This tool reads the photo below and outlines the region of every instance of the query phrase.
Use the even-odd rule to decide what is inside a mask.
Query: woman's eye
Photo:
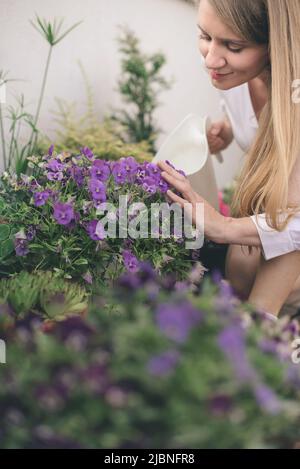
[[[230,52],[237,53],[239,53],[243,51],[243,48],[236,49],[232,48],[230,48],[228,44],[226,44],[227,48]],[[202,34],[199,34],[198,36],[200,40],[211,41],[211,38]]]
[[[243,48],[237,49],[233,49],[228,46],[227,46],[229,51],[233,52],[234,53],[238,53],[242,52]]]

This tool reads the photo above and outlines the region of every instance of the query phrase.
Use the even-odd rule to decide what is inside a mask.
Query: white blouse
[[[220,91],[221,97],[221,107],[230,120],[235,139],[243,151],[248,151],[255,137],[258,127],[258,122],[253,107],[249,89],[248,82],[230,90]],[[265,214],[259,214],[257,220],[255,215],[250,217],[255,225],[258,231],[262,245],[262,251],[265,259],[268,260],[295,251],[300,250],[300,211],[291,220],[284,231],[280,232],[269,227],[267,223]]]

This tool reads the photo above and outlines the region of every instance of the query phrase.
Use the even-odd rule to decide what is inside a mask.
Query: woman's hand
[[[162,161],[157,163],[158,167],[162,170],[162,177],[182,195],[182,197],[176,195],[173,191],[169,190],[167,193],[168,198],[173,202],[178,204],[182,207],[186,206],[186,212],[193,224],[203,232],[206,238],[217,243],[223,244],[227,244],[227,228],[231,219],[223,216],[210,205],[209,203],[193,190],[189,180],[184,176],[179,173],[168,164]],[[198,226],[197,222],[201,221],[200,212],[201,207],[200,204],[204,204],[204,226]]]
[[[227,119],[214,123],[213,123],[207,133],[207,139],[210,151],[210,153],[215,154],[226,149],[230,145],[234,138],[231,126],[228,120]]]

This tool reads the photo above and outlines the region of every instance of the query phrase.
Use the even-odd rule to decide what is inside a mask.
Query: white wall
[[[116,87],[117,79],[120,72],[120,57],[118,53],[116,39],[119,24],[128,24],[141,39],[142,49],[148,53],[162,51],[167,57],[167,63],[163,72],[166,77],[173,77],[176,81],[171,90],[165,92],[161,96],[162,105],[157,112],[158,125],[164,129],[165,134],[161,135],[159,143],[163,141],[165,135],[173,129],[179,121],[189,113],[194,112],[216,118],[220,115],[218,91],[211,85],[208,75],[203,70],[197,45],[197,33],[196,29],[197,15],[195,8],[180,0],[0,0],[0,69],[9,70],[12,77],[21,78],[26,81],[11,83],[7,91],[7,104],[13,103],[12,94],[24,93],[30,110],[34,111],[39,91],[47,53],[47,44],[28,22],[37,14],[50,20],[56,17],[65,17],[65,27],[69,26],[75,22],[83,20],[82,24],[54,48],[46,96],[41,114],[40,127],[51,136],[54,128],[50,111],[55,108],[54,96],[77,102],[79,111],[84,109],[85,95],[84,83],[77,62],[81,60],[95,93],[96,108],[100,119],[111,107],[120,105],[120,100]],[[216,174],[219,187],[223,187],[230,182],[240,166],[242,155],[235,143],[224,154],[226,162],[222,165],[215,161]]]

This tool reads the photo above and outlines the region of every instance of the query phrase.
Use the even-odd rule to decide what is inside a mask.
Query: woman
[[[193,191],[187,179],[164,163],[160,163],[164,178],[182,194],[181,198],[172,191],[167,192],[169,199],[184,206],[186,202],[192,203],[194,222],[198,203],[204,203],[206,237],[215,243],[230,244],[226,260],[226,276],[243,299],[247,300],[259,309],[278,315],[284,305],[295,304],[300,294],[300,105],[292,101],[293,85],[300,76],[300,6],[298,0],[200,0],[198,22],[199,31],[199,47],[214,86],[220,91],[227,116],[224,121],[215,123],[208,134],[210,149],[214,153],[227,147],[234,137],[247,152],[245,164],[238,181],[233,203],[233,218],[225,218],[215,210],[198,194]]]

